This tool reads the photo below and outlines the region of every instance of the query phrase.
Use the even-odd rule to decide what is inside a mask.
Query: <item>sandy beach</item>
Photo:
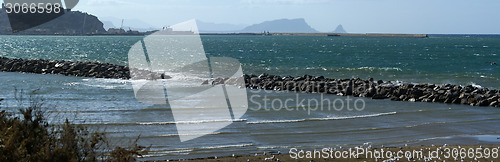
[[[318,162],[325,161],[337,161],[354,162],[377,161],[404,161],[402,162],[411,161],[498,161],[499,159],[497,150],[500,149],[500,145],[475,145],[459,146],[461,145],[449,146],[444,145],[438,146],[429,146],[418,146],[396,147],[373,148],[371,149],[362,148],[362,150],[375,153],[371,155],[367,154],[364,154],[357,157],[341,158],[332,158],[325,158],[326,154],[321,154],[323,157],[309,158],[306,157],[302,158],[294,158],[295,154],[287,154],[289,153],[281,154],[274,154],[251,156],[217,157],[218,158],[213,157],[202,159],[192,159],[187,161],[197,162],[206,161],[212,162],[213,161],[225,162],[238,161],[292,161],[307,162],[314,161]],[[398,156],[398,152],[403,152],[405,153],[412,152],[408,155],[414,154],[413,157],[402,155],[404,158],[377,158],[375,152],[377,151],[381,152],[383,149],[385,155],[388,151],[394,153],[394,156]],[[412,153],[415,151],[420,151],[423,153],[421,157],[415,153]],[[495,150],[488,155],[484,154],[489,152],[485,150]],[[342,149],[341,152],[349,151],[349,149]],[[434,154],[432,158],[429,158],[429,153]],[[361,148],[351,148],[351,150],[359,149]],[[477,150],[483,150],[478,152]],[[303,155],[307,157],[307,154]]]

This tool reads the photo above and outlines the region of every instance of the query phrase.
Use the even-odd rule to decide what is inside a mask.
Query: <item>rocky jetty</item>
[[[53,60],[36,60],[16,59],[12,59],[4,57],[0,57],[0,71],[11,72],[21,72],[43,74],[56,74],[70,76],[90,77],[101,78],[109,78],[130,79],[129,67],[117,65],[106,63],[80,62],[63,61]]]
[[[257,89],[311,93],[323,93],[344,96],[365,97],[375,99],[389,99],[395,101],[428,102],[468,105],[475,106],[489,106],[500,107],[500,91],[486,88],[479,88],[471,85],[463,86],[447,84],[443,85],[426,84],[394,83],[390,81],[375,80],[372,78],[365,80],[359,78],[343,79],[338,79],[326,78],[322,76],[313,76],[307,75],[295,77],[289,76],[284,77],[266,74],[256,75],[248,75],[246,74],[238,78],[217,78],[210,82],[206,81],[202,84],[241,84],[243,79],[246,85],[237,85],[251,89]],[[82,62],[61,61],[53,60],[37,60],[11,59],[4,57],[0,57],[0,71],[13,72],[21,72],[43,74],[56,74],[70,76],[125,79],[131,79],[131,74],[136,79],[168,79],[172,77],[163,74],[151,72],[145,70],[131,69],[125,66],[117,65],[106,63]]]
[[[103,78],[126,79],[132,79],[136,80],[141,79],[146,79],[150,80],[157,79],[170,79],[171,77],[167,75],[160,73],[152,72],[147,70],[137,69],[134,68],[130,69],[126,66],[124,66],[106,63],[88,62],[77,62],[57,60],[45,60],[41,59],[37,60],[17,59],[12,59],[4,57],[0,57],[0,71],[11,72],[20,72],[42,74],[54,74],[70,76],[85,77]],[[130,76],[134,76],[133,78]]]
[[[389,99],[395,101],[426,102],[430,102],[454,104],[459,104],[475,106],[489,106],[500,107],[500,92],[497,90],[490,90],[487,88],[480,88],[470,85],[463,87],[463,86],[447,84],[445,85],[423,84],[399,83],[393,83],[389,81],[375,80],[371,78],[367,80],[363,80],[359,78],[345,79],[336,79],[326,78],[322,76],[311,76],[307,75],[296,77],[288,76],[284,77],[266,74],[262,74],[258,76],[254,75],[245,75],[242,77],[245,81],[245,87],[252,89],[259,89],[281,91],[286,91],[312,93],[323,93],[344,96],[365,97],[375,99]],[[225,79],[217,78],[211,84],[230,84],[235,83],[235,79]]]

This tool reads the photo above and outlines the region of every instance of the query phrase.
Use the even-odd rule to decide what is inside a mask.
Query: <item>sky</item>
[[[437,34],[500,34],[500,0],[494,0],[81,0],[73,10],[80,10],[101,17],[114,17],[122,19],[136,19],[141,20],[156,27],[161,27],[175,24],[192,19],[197,19],[205,22],[237,24],[255,24],[271,20],[287,18],[304,18],[309,25],[320,32],[332,32],[340,23],[348,33],[414,33]]]

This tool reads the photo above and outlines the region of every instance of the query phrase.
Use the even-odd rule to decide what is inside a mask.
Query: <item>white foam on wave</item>
[[[122,123],[85,123],[85,125],[162,125],[181,124],[195,124],[206,123],[225,122],[243,122],[248,120],[246,119],[225,119],[217,120],[213,119],[215,120],[202,120],[184,121],[176,121],[158,122],[140,122],[134,123],[136,122]]]
[[[398,112],[390,112],[386,113],[381,113],[365,115],[350,116],[338,117],[317,118],[300,119],[290,120],[271,120],[255,121],[247,122],[247,124],[259,124],[278,123],[293,123],[298,122],[313,121],[317,121],[336,120],[342,120],[349,119],[364,118],[375,117],[389,115],[394,115]]]
[[[191,152],[194,150],[192,149],[178,149],[174,150],[150,150],[148,153],[148,154],[140,156],[143,158],[150,157],[160,157],[169,155],[173,154],[178,155],[188,155],[190,151]]]
[[[367,67],[349,68],[334,68],[316,67],[308,67],[304,68],[307,70],[311,70],[328,71],[337,71],[341,70],[354,71],[360,70],[369,71],[403,71],[403,69],[395,67]]]
[[[248,120],[246,119],[223,119],[219,120],[215,119],[213,120],[202,120],[184,121],[179,121],[161,122],[150,122],[138,123],[136,124],[143,125],[160,125],[177,124],[197,124],[204,123],[221,122],[242,122]]]
[[[251,143],[246,143],[248,144],[243,144],[227,145],[211,146],[205,147],[195,148],[198,149],[214,149],[225,148],[240,147],[244,147],[253,146],[253,144]]]
[[[216,132],[212,133],[199,133],[183,134],[171,134],[157,135],[154,136],[158,137],[165,137],[180,136],[195,136],[208,135],[212,135],[223,134],[220,132]]]
[[[130,80],[118,79],[96,78],[85,78],[80,81],[76,82],[66,83],[63,85],[70,86],[78,86],[93,87],[107,89],[130,89],[133,83],[148,82],[148,80]],[[165,80],[166,86],[171,87],[184,87],[199,86],[207,79],[199,76],[193,75],[186,75],[178,73],[164,73],[173,78]]]
[[[471,85],[474,87],[478,88],[482,88],[482,86],[473,82],[470,82],[470,86]]]
[[[361,67],[357,68],[344,68],[350,71],[359,70],[366,70],[373,71],[377,70],[390,71],[404,71],[400,68],[394,67]]]
[[[238,148],[252,146],[254,145],[251,143],[247,143],[245,144],[223,145],[214,146],[210,146],[193,148],[178,148],[171,150],[173,149],[163,149],[153,150],[149,151],[147,155],[143,155],[142,157],[159,157],[171,155],[187,155],[191,152],[195,150],[213,150],[227,148],[232,148],[236,147]]]
[[[117,79],[113,79],[95,78],[85,78],[78,82],[65,83],[64,85],[69,86],[79,86],[93,87],[107,89],[126,89],[130,87],[130,82],[129,80]]]

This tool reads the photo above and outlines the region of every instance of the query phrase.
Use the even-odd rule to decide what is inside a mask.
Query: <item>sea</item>
[[[308,150],[369,145],[373,147],[415,145],[500,144],[500,109],[492,107],[477,107],[439,103],[401,102],[320,94],[268,91],[247,89],[248,109],[241,118],[232,120],[230,125],[192,140],[182,141],[176,128],[179,124],[196,126],[202,123],[217,123],[221,120],[197,120],[178,122],[174,120],[170,107],[166,105],[152,105],[139,102],[134,96],[132,80],[90,78],[10,72],[0,72],[0,98],[6,99],[0,103],[2,108],[15,113],[24,103],[17,102],[15,92],[24,91],[27,96],[35,96],[44,106],[49,114],[48,121],[56,124],[67,118],[75,122],[106,133],[112,144],[125,146],[139,137],[138,145],[151,146],[149,154],[143,156],[140,160],[167,160],[261,154],[275,152],[288,153],[291,148]],[[267,74],[285,76],[297,76],[310,75],[331,78],[370,78],[398,83],[413,83],[469,85],[492,89],[500,89],[500,66],[491,63],[500,63],[500,35],[431,35],[427,38],[338,37],[292,36],[216,36],[204,35],[200,37],[207,57],[228,57],[239,60],[244,74]],[[0,36],[0,56],[12,58],[102,62],[128,66],[128,53],[132,46],[145,37],[139,36]],[[169,84],[184,84],[181,80]]]

